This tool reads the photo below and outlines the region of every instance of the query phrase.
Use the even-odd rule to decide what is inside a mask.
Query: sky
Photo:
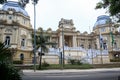
[[[49,29],[47,28],[52,28],[53,31],[56,31],[58,28],[58,24],[61,19],[62,18],[67,19],[69,19],[67,20],[72,19],[74,24],[74,27],[76,27],[76,31],[78,30],[82,33],[86,31],[89,33],[90,32],[91,32],[94,25],[96,21],[98,16],[103,15],[107,15],[106,12],[107,11],[102,9],[96,10],[95,9],[96,3],[100,1],[101,0],[39,0],[37,5],[36,6],[36,28],[41,27],[45,30]],[[30,16],[32,26],[34,27],[34,7],[31,1],[33,0],[31,0],[26,6],[25,10],[27,11]],[[19,1],[17,0],[7,0],[10,1]]]

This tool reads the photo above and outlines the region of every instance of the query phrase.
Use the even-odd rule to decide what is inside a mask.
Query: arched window
[[[5,45],[8,46],[10,45],[10,36],[6,36],[5,41]]]
[[[20,55],[20,60],[24,60],[24,54],[22,52]]]

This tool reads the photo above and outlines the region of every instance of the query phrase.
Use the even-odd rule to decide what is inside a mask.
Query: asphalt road
[[[29,72],[25,73],[24,73],[23,77],[22,75],[23,79],[23,80],[120,80],[120,71],[99,71],[91,72],[93,71],[89,72],[60,72],[56,73],[58,72],[52,73],[27,73]],[[119,79],[118,78],[119,76]]]

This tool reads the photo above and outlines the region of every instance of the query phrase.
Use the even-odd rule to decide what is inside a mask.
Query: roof
[[[29,16],[27,12],[25,10],[19,3],[20,2],[11,1],[7,1],[7,2],[3,4],[2,9],[3,10],[7,11],[7,10],[11,8],[15,10],[15,12],[20,12],[26,16]]]
[[[94,24],[94,28],[98,26],[106,24],[110,22],[111,22],[111,20],[109,16],[105,15],[100,15],[102,16],[98,16],[97,19],[96,23]]]

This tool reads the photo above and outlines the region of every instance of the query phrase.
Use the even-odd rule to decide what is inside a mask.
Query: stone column
[[[96,43],[99,50],[100,48],[99,36],[97,39],[97,43]]]
[[[73,35],[73,47],[76,47],[77,42],[76,41],[76,37],[77,36]]]
[[[17,40],[18,34],[18,30],[17,26],[14,26],[14,38],[13,36],[14,40],[14,43],[18,44],[16,43],[18,43]]]
[[[60,35],[59,38],[59,47],[62,48],[62,35]]]

